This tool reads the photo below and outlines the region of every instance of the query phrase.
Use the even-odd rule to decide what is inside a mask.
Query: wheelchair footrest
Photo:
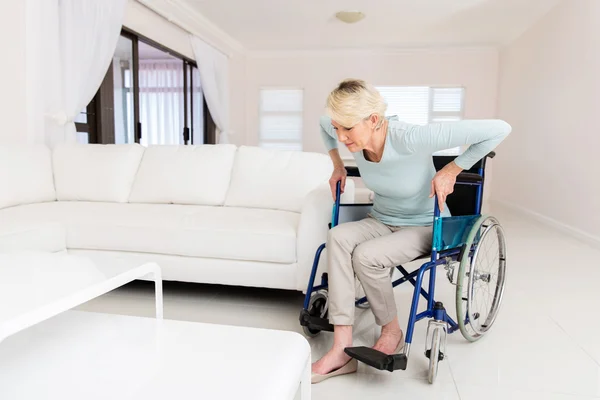
[[[300,322],[301,326],[305,326],[316,330],[332,332],[334,331],[334,327],[330,324],[328,319],[326,319],[310,315],[307,309],[301,310],[300,318]]]
[[[345,349],[345,353],[355,359],[379,370],[386,370],[392,372],[396,370],[405,370],[407,366],[407,358],[405,354],[400,354],[388,355],[368,347],[362,346],[358,347],[349,347]]]

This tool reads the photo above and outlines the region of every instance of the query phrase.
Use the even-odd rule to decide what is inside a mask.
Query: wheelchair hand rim
[[[472,329],[479,335],[483,335],[489,330],[496,320],[503,296],[504,292],[505,270],[505,248],[503,232],[502,228],[496,219],[492,217],[488,217],[483,222],[490,220],[494,222],[487,227],[479,240],[480,244],[484,242],[486,238],[494,228],[502,231],[497,233],[499,250],[498,281],[495,288],[494,297],[488,315],[484,324],[478,325],[471,322],[475,320],[473,313],[473,298],[475,282],[477,278],[474,273],[470,273],[469,277],[468,290],[470,295],[467,298],[467,311]],[[475,271],[480,250],[484,246],[477,246],[470,264],[470,271]]]
[[[475,341],[479,339],[490,329],[497,317],[503,297],[505,283],[506,265],[506,248],[503,230],[497,219],[491,216],[484,215],[477,219],[477,220],[469,234],[465,244],[466,248],[469,249],[461,261],[457,278],[456,295],[456,304],[457,318],[460,330],[465,338],[470,341]],[[479,251],[480,247],[477,246],[475,250],[472,250],[473,244],[477,242],[481,244],[485,238],[493,229],[498,237],[498,249],[499,261],[497,269],[498,275],[492,306],[488,308],[494,312],[487,313],[486,320],[484,329],[480,329],[472,321],[476,320],[471,299],[473,292],[473,278],[475,274],[470,274],[471,271],[475,272],[475,268],[479,257]],[[490,225],[485,227],[485,231],[481,233],[481,228],[487,221],[491,221]],[[465,282],[467,265],[469,269],[469,280]],[[463,297],[464,289],[467,289],[466,299]],[[480,238],[476,242],[476,237],[479,233]],[[472,332],[469,332],[469,326]],[[463,310],[466,305],[467,309]]]

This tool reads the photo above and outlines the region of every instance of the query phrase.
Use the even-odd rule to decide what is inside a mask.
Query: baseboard
[[[542,214],[533,211],[525,207],[510,202],[499,200],[491,201],[492,205],[495,203],[522,215],[537,222],[541,223],[552,229],[559,231],[587,244],[595,248],[600,249],[600,237],[591,234]]]

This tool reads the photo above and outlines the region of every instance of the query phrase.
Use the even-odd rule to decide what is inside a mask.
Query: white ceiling
[[[291,50],[319,50],[337,48],[394,48],[460,46],[482,46],[506,44],[517,37],[561,0],[307,0],[172,0],[190,8],[204,16],[250,51]],[[335,19],[333,14],[342,10],[358,10],[366,13],[366,18],[355,24],[345,24]]]

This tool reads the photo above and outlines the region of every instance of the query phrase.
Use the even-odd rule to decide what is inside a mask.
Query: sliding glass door
[[[119,39],[111,65],[99,90],[88,108],[93,113],[94,129],[82,124],[77,125],[81,132],[95,132],[86,136],[88,143],[114,143],[118,144],[139,143],[144,146],[153,145],[174,145],[214,143],[214,127],[204,99],[196,62],[135,33],[124,29]]]
[[[184,109],[185,95],[190,92],[184,86],[184,61],[140,41],[139,48],[139,100],[140,120],[142,132],[140,140],[141,145],[158,144],[184,144],[184,128],[186,128],[186,113]]]

